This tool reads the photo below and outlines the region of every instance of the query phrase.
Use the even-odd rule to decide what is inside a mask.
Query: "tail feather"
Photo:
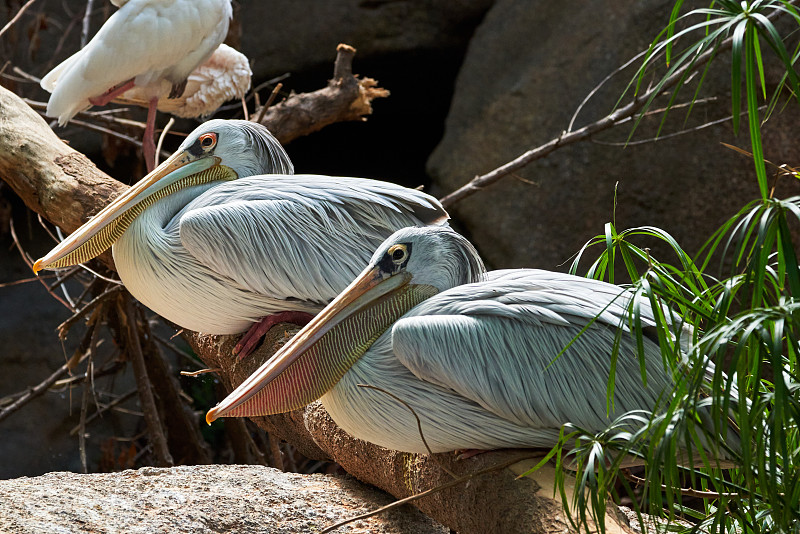
[[[75,102],[74,98],[70,99],[65,98],[64,91],[59,91],[59,85],[63,78],[69,74],[74,64],[80,60],[82,56],[82,50],[68,58],[61,63],[44,76],[40,82],[40,86],[52,94],[48,102],[46,113],[47,117],[57,117],[60,126],[64,125],[75,115],[79,112],[89,108],[91,105],[88,100],[84,100]]]

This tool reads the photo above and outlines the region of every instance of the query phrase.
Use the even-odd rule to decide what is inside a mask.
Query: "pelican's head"
[[[388,328],[415,306],[439,292],[455,286],[480,280],[485,272],[481,259],[468,241],[448,227],[405,228],[394,233],[377,250],[366,269],[337,297],[293,338],[224,400],[207,413],[206,419],[209,423],[220,417],[265,415],[284,412],[299,408],[319,398],[334,386],[351,367]]]
[[[238,178],[263,174],[293,174],[294,170],[292,163],[282,146],[266,127],[258,123],[242,120],[233,120],[213,119],[197,127],[184,141],[170,159],[176,158],[185,164],[206,158],[219,158],[218,164],[231,168]]]
[[[366,271],[372,272],[385,279],[391,276],[404,275],[410,276],[415,284],[432,286],[439,292],[456,286],[479,281],[485,273],[485,267],[478,253],[470,242],[448,226],[424,226],[422,227],[410,227],[399,230],[386,239],[374,254]]]
[[[264,126],[247,121],[215,119],[202,124],[189,135],[174,154],[98,213],[42,258],[35,262],[33,270],[61,268],[87,261],[108,249],[124,232],[135,218],[154,202],[187,187],[260,174],[293,174],[293,164],[279,143]]]

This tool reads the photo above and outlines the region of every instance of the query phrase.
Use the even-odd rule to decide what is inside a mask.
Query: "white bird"
[[[115,0],[114,4],[120,8],[106,22],[90,42],[82,49],[58,65],[41,80],[41,86],[52,93],[48,103],[46,114],[51,117],[58,117],[59,125],[64,125],[77,113],[95,105],[105,105],[115,97],[134,86],[142,87],[149,103],[148,116],[143,142],[145,159],[150,171],[154,162],[155,144],[153,140],[156,105],[160,98],[181,96],[189,74],[210,56],[226,36],[232,14],[231,0]]]
[[[209,423],[219,417],[264,415],[297,409],[318,398],[336,423],[351,435],[393,450],[420,453],[427,451],[412,411],[389,395],[405,401],[421,420],[422,432],[432,453],[464,449],[549,448],[557,443],[562,426],[567,422],[592,431],[603,431],[617,416],[631,410],[656,410],[668,397],[674,382],[664,369],[658,343],[645,336],[643,353],[648,386],[643,385],[634,334],[629,329],[630,290],[596,280],[534,269],[499,270],[485,274],[479,255],[467,240],[446,227],[401,229],[383,242],[359,277],[257,371],[206,415]],[[613,409],[607,414],[606,395],[615,336],[620,335]],[[638,303],[644,330],[656,324],[647,301]],[[364,388],[361,383],[381,390]]]
[[[193,131],[173,155],[34,264],[34,270],[63,267],[84,262],[111,246],[118,274],[131,294],[152,310],[184,328],[211,334],[233,334],[245,331],[255,323],[261,328],[246,338],[245,353],[276,318],[258,323],[263,316],[284,312],[317,313],[347,285],[369,259],[374,249],[393,231],[412,224],[446,224],[447,214],[435,198],[419,191],[384,182],[365,179],[292,174],[293,166],[277,140],[261,125],[246,121],[210,120]]]
[[[188,77],[186,87],[182,95],[176,98],[158,99],[157,110],[183,118],[195,118],[205,116],[215,111],[226,101],[242,98],[250,88],[252,73],[248,58],[223,42],[207,60],[196,68]],[[145,88],[133,87],[115,99],[114,103],[127,104],[148,107],[149,103]],[[168,84],[167,80],[162,80],[162,84]]]

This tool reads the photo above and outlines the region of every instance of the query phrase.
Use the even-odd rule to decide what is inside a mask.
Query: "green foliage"
[[[681,16],[680,11],[683,1],[679,0],[675,4],[667,26],[653,41],[636,76],[629,86],[637,95],[640,91],[645,77],[663,54],[668,66],[666,73],[661,77],[634,125],[634,131],[671,76],[682,67],[688,64],[693,66],[703,52],[713,51],[713,59],[720,49],[730,47],[732,52],[731,82],[731,101],[734,132],[739,130],[742,96],[742,74],[744,79],[746,110],[757,178],[762,198],[768,197],[767,179],[761,140],[758,81],[760,82],[762,99],[766,100],[767,94],[760,40],[763,39],[786,69],[786,75],[774,94],[779,94],[786,82],[800,103],[800,78],[793,68],[795,58],[789,54],[770,16],[787,15],[800,25],[800,16],[792,3],[785,0],[763,0],[747,1],[715,0],[710,8],[693,10]],[[671,95],[659,129],[663,127],[666,118],[680,91],[693,69],[687,69]],[[674,58],[673,49],[681,38],[688,39],[699,33],[700,37]],[[699,92],[711,61],[710,60],[700,79],[692,103]],[[679,24],[688,24],[685,28],[675,32]],[[700,22],[690,22],[698,18]]]
[[[800,97],[798,77],[784,43],[773,22],[779,15],[800,26],[800,17],[789,1],[713,1],[710,7],[680,15],[682,0],[676,1],[667,26],[653,42],[630,88],[638,92],[646,74],[660,56],[666,59],[667,69],[657,86],[682,66],[696,61],[701,53],[711,51],[709,63],[731,50],[731,100],[734,128],[738,130],[742,101],[745,106],[760,198],[747,205],[711,236],[696,258],[690,257],[666,231],[647,226],[619,232],[611,222],[581,249],[571,268],[575,273],[590,250],[601,249],[586,275],[612,282],[623,271],[632,281],[637,297],[631,301],[630,326],[641,345],[644,335],[638,321],[640,303],[647,300],[656,311],[657,333],[665,367],[675,378],[674,390],[653,413],[638,412],[625,414],[603,433],[595,434],[566,424],[554,455],[559,467],[576,472],[578,490],[570,503],[561,478],[562,496],[578,524],[586,529],[589,517],[602,526],[606,499],[627,494],[643,506],[638,512],[689,520],[696,530],[707,532],[800,532],[800,303],[800,271],[792,230],[800,229],[800,197],[772,199],[761,142],[761,119],[774,109],[778,94],[785,88]],[[787,72],[770,98],[764,68],[765,50],[771,50]],[[642,480],[624,476],[623,461],[638,457],[645,465]],[[657,261],[641,243],[647,242],[669,251],[669,261]],[[608,391],[611,403],[617,355],[613,356]],[[674,52],[679,40],[693,40],[681,52]],[[671,95],[667,113],[676,98],[678,88]],[[643,381],[646,377],[643,361],[640,365]]]

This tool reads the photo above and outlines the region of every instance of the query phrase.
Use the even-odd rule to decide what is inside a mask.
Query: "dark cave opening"
[[[296,140],[285,147],[296,165],[296,172],[344,176],[356,176],[389,181],[413,188],[421,186],[428,188],[430,180],[425,171],[426,161],[442,137],[456,79],[466,48],[466,42],[463,49],[441,51],[425,50],[364,59],[357,56],[353,71],[376,79],[381,87],[388,89],[391,93],[388,98],[374,100],[373,105],[374,112],[365,121],[334,124],[308,136]],[[283,83],[298,92],[318,89],[330,74],[331,65],[324,65],[317,69],[292,76]]]

